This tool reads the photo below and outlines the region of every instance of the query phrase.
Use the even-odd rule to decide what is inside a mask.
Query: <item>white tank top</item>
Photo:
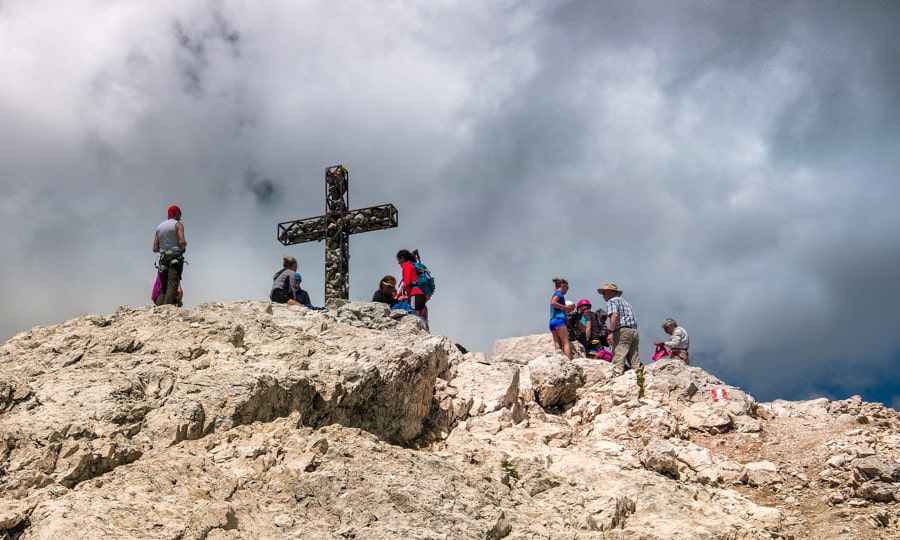
[[[156,231],[158,239],[160,251],[161,252],[171,249],[180,249],[176,227],[177,221],[174,219],[169,219],[164,221],[158,226]]]

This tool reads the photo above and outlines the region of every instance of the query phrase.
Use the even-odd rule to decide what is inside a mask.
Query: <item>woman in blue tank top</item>
[[[551,316],[549,326],[553,340],[555,349],[560,350],[571,360],[572,354],[570,344],[568,337],[567,322],[567,314],[569,309],[566,305],[565,294],[568,290],[568,282],[563,278],[556,278],[552,279],[556,288],[550,301],[550,312]]]

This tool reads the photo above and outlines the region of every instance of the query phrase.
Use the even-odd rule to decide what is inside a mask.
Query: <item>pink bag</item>
[[[608,350],[604,349],[599,349],[594,358],[600,360],[611,362],[612,358],[611,354]]]
[[[671,354],[667,347],[662,345],[658,345],[654,354],[652,358],[654,362],[659,360],[665,357],[669,357]]]
[[[153,286],[151,295],[151,299],[154,303],[157,300],[161,293],[161,280],[159,274],[157,274],[156,280]]]

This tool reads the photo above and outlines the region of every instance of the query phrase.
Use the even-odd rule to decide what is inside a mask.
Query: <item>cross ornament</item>
[[[349,300],[349,236],[353,234],[391,228],[398,226],[398,212],[392,203],[349,211],[348,183],[349,177],[347,169],[341,164],[325,168],[326,198],[326,211],[324,215],[316,217],[278,223],[277,239],[285,246],[308,242],[325,240],[325,301],[336,299]]]

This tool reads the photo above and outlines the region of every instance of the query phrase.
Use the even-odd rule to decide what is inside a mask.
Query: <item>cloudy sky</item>
[[[394,203],[401,226],[351,238],[351,299],[369,300],[381,275],[398,272],[394,255],[399,248],[419,248],[439,285],[431,304],[432,329],[474,350],[490,352],[494,339],[545,332],[555,275],[570,280],[570,298],[601,303],[595,288],[610,280],[619,284],[637,312],[646,359],[667,315],[676,318],[692,336],[692,362],[763,399],[861,396],[899,407],[900,389],[895,367],[900,358],[900,113],[900,4],[892,1],[835,2],[497,1],[171,0],[0,0],[0,248],[2,252],[0,340],[29,328],[147,303],[153,276],[152,234],[170,204],[182,205],[189,249],[184,284],[188,304],[265,297],[284,253],[296,256],[314,303],[323,302],[324,244],[284,247],[276,241],[276,222],[319,215],[324,211],[324,167],[341,163],[349,168],[351,208]]]

